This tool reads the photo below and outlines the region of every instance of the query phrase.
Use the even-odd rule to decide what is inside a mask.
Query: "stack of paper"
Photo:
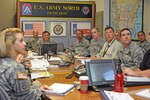
[[[107,100],[135,100],[127,93],[122,93],[109,91],[103,90],[100,91],[102,98],[102,99]]]
[[[49,87],[53,89],[51,90],[46,90],[46,93],[53,94],[61,95],[65,95],[69,93],[73,90],[74,90],[74,85],[70,84],[69,84],[55,83],[53,84]]]
[[[46,72],[39,72],[31,73],[31,79],[34,79],[46,77],[54,77],[54,75],[49,73],[50,72],[44,71]]]
[[[31,64],[31,67],[34,71],[34,69],[43,70],[47,70],[46,67],[47,66],[49,66],[49,62],[47,60],[43,59],[33,59],[35,60],[30,60]]]
[[[150,89],[146,89],[144,90],[139,92],[134,95],[140,96],[145,98],[150,99]]]
[[[49,61],[61,61],[63,60],[59,57],[49,57],[51,58],[47,60]]]

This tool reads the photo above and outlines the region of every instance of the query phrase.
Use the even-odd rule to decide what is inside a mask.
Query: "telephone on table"
[[[78,77],[85,75],[86,75],[86,72],[85,65],[82,64],[77,66],[73,69],[75,70],[73,71],[75,76]]]

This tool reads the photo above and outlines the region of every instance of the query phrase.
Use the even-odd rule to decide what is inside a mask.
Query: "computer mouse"
[[[64,77],[67,79],[71,79],[73,76],[73,74],[69,74]]]

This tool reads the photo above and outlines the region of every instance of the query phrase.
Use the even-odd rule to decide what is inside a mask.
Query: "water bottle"
[[[76,52],[72,51],[71,56],[71,61],[73,65],[75,62],[75,56],[74,58],[75,53]]]
[[[119,65],[115,76],[114,87],[114,91],[117,92],[123,92],[124,88],[124,78],[122,70],[120,66]]]
[[[42,55],[42,46],[43,45],[39,46],[38,50],[39,48],[39,55]]]

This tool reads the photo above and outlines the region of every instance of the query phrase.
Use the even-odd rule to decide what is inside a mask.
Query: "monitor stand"
[[[94,91],[98,91],[98,92],[102,90],[110,90],[110,91],[114,89],[115,88],[111,85],[100,85],[96,86],[92,86],[92,87]]]

